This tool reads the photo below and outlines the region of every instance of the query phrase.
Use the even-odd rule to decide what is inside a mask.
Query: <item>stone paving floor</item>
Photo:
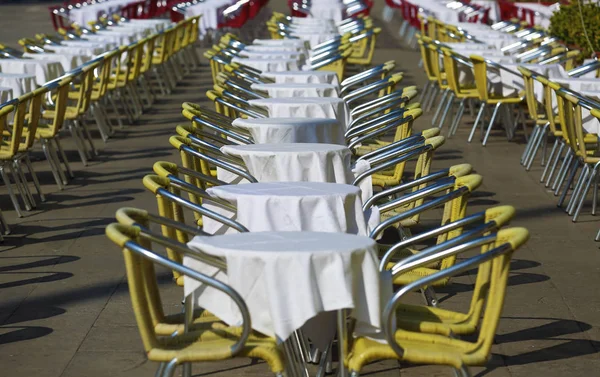
[[[169,97],[161,99],[134,125],[128,125],[105,144],[95,141],[102,152],[88,167],[82,166],[68,137],[64,139],[76,177],[64,191],[57,192],[48,166],[40,150],[34,150],[34,164],[49,200],[21,219],[16,218],[4,189],[0,186],[0,207],[14,230],[0,246],[0,375],[28,375],[40,377],[152,376],[156,366],[146,361],[129,301],[121,253],[104,235],[104,227],[113,220],[115,211],[123,205],[155,210],[156,201],[142,186],[141,180],[156,160],[178,161],[178,156],[167,140],[182,119],[179,106],[184,100],[207,104],[204,93],[212,85],[208,66],[186,77]],[[501,130],[494,132],[487,147],[465,141],[473,119],[466,116],[456,135],[448,140],[436,156],[434,169],[468,161],[484,179],[483,186],[471,197],[469,213],[473,213],[496,204],[513,204],[519,212],[512,225],[528,227],[532,238],[514,257],[505,306],[488,367],[472,369],[476,376],[597,376],[600,369],[600,260],[598,246],[593,239],[600,223],[588,211],[576,225],[556,204],[556,198],[538,182],[542,169],[537,165],[528,173],[518,163],[524,146],[521,134],[509,143]],[[389,23],[381,21],[382,2],[378,2],[372,14],[383,28],[375,58],[379,63],[394,58],[405,75],[402,85],[424,86],[425,78],[418,65],[419,54],[402,44],[397,37],[399,23],[396,18]],[[19,37],[50,29],[45,6],[36,4],[0,6],[0,42],[15,42]],[[241,360],[194,365],[195,376],[252,376],[270,373],[264,364]],[[399,365],[395,362],[381,362],[369,366],[365,373],[380,376],[451,376],[449,368]],[[439,293],[443,306],[457,309],[466,306],[474,276],[466,275],[455,279],[453,285]],[[168,309],[174,312],[180,310],[181,291],[172,285],[168,271],[161,271],[161,285]],[[417,122],[417,129],[430,128],[431,116],[427,113]],[[271,7],[284,11],[285,1],[271,1]]]

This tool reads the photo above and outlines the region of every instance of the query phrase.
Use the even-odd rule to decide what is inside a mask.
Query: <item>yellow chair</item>
[[[42,119],[49,123],[39,122],[35,137],[41,141],[44,153],[50,165],[55,181],[60,191],[64,186],[68,184],[67,178],[62,170],[60,156],[67,172],[70,177],[74,177],[59,139],[59,132],[63,126],[68,103],[68,97],[71,84],[73,80],[74,73],[56,81],[43,85],[48,88],[54,101],[54,105],[51,111],[47,110],[42,111]]]
[[[479,99],[479,94],[476,88],[471,85],[462,85],[459,79],[460,73],[459,62],[463,65],[468,64],[468,60],[464,59],[458,54],[447,48],[442,48],[442,50],[444,65],[448,86],[452,92],[447,107],[448,109],[452,104],[454,98],[455,98],[460,100],[459,108],[452,122],[448,132],[448,136],[454,135],[462,119],[467,102],[469,100],[472,106],[473,101]],[[445,119],[445,112],[439,123],[438,127],[442,129]]]
[[[27,182],[21,170],[21,162],[24,162],[31,177],[37,192],[42,202],[46,200],[41,188],[36,174],[30,161],[29,153],[33,146],[41,115],[41,110],[43,98],[51,90],[47,87],[40,87],[32,92],[21,96],[18,100],[20,104],[25,103],[26,109],[26,113],[24,117],[20,116],[15,116],[12,122],[25,122],[21,125],[17,125],[22,129],[22,137],[19,144],[17,154],[13,157],[13,162],[15,169],[21,176],[27,196],[28,196],[32,207],[35,207],[35,201],[27,185]]]
[[[350,64],[354,64],[364,66],[371,66],[376,46],[377,37],[381,32],[382,28],[376,27],[378,28],[366,29],[357,35],[350,38],[350,43],[353,43],[352,52],[347,61]]]
[[[414,364],[441,365],[452,367],[461,376],[470,376],[466,366],[484,366],[488,360],[502,309],[510,267],[511,258],[514,252],[527,241],[529,234],[525,228],[507,228],[479,239],[472,245],[467,244],[454,253],[462,252],[478,246],[491,244],[490,250],[465,260],[453,267],[416,281],[397,292],[384,311],[384,331],[387,342],[383,343],[361,336],[353,341],[346,364],[353,374],[357,375],[365,364],[378,360],[395,359]],[[460,340],[441,335],[416,332],[394,326],[392,320],[396,315],[396,310],[406,293],[449,277],[482,265],[490,263],[490,285],[485,298],[485,311],[478,325],[480,329],[478,337],[475,341]],[[405,265],[404,271],[408,271],[416,265],[426,263],[416,259],[413,266]]]
[[[14,100],[6,103],[0,108],[0,130],[2,131],[3,139],[0,145],[0,175],[5,185],[16,212],[19,217],[23,217],[20,207],[19,202],[13,190],[12,183],[6,170],[7,168],[11,171],[16,187],[20,194],[25,205],[26,210],[31,210],[32,206],[29,201],[30,199],[26,192],[26,188],[21,180],[23,178],[22,171],[15,171],[15,167],[13,163],[14,158],[17,156],[22,134],[25,115],[27,110],[28,100],[20,101]],[[14,125],[9,129],[8,118],[14,111]]]
[[[283,376],[285,365],[282,353],[274,339],[267,338],[259,339],[249,339],[251,332],[249,312],[243,300],[233,289],[228,286],[185,267],[181,264],[170,261],[144,246],[153,243],[169,247],[173,246],[172,242],[168,243],[154,237],[151,232],[135,227],[118,224],[110,224],[106,230],[107,237],[123,250],[132,305],[146,354],[149,360],[162,363],[160,368],[164,376],[172,377],[178,364],[187,363],[225,360],[235,357],[247,357],[258,358],[266,361],[274,374]],[[233,299],[242,314],[243,321],[241,330],[237,330],[241,335],[234,335],[234,331],[227,331],[219,329],[204,329],[179,335],[164,337],[157,336],[149,305],[147,299],[146,286],[147,278],[143,273],[148,271],[147,263],[157,263],[178,271],[219,290]],[[199,255],[182,244],[178,246],[178,251],[194,254],[197,259]],[[203,261],[212,262],[208,257]]]
[[[486,145],[491,131],[501,106],[513,106],[521,104],[524,99],[524,93],[517,93],[512,96],[505,96],[502,94],[492,93],[489,91],[487,71],[488,73],[488,64],[483,56],[471,55],[470,58],[473,65],[476,86],[481,106],[467,142],[471,142],[480,120],[482,127],[482,134],[484,129],[484,122],[482,116],[486,106],[493,105],[494,109],[482,142],[484,146]],[[513,132],[517,125],[513,125],[513,130],[510,130],[506,124],[507,136]],[[509,111],[508,115],[512,116]]]
[[[474,286],[468,311],[462,312],[437,307],[406,304],[401,304],[397,309],[397,325],[407,331],[444,335],[449,336],[474,334],[477,330],[477,326],[485,304],[484,298],[489,287],[491,277],[489,268],[490,264],[480,266]],[[482,212],[467,216],[455,222],[447,224],[437,229],[420,234],[404,240],[390,248],[381,260],[380,269],[389,269],[394,275],[394,271],[401,268],[403,259],[413,255],[418,255],[421,251],[413,249],[413,245],[422,243],[426,240],[437,237],[436,245],[440,245],[445,242],[450,246],[459,244],[484,235],[497,231],[510,222],[516,212],[513,206],[499,206],[490,208]],[[399,253],[401,258],[399,262],[393,264],[389,263]],[[466,225],[473,225],[468,230],[462,231]],[[488,251],[484,245],[482,252]]]

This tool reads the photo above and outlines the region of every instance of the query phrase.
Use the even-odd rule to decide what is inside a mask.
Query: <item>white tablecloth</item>
[[[93,56],[88,55],[74,54],[69,54],[62,52],[64,53],[26,53],[22,56],[29,58],[52,61],[59,62],[62,66],[64,71],[69,71],[91,60]]]
[[[309,47],[306,41],[299,39],[254,39],[252,43],[253,45],[276,46],[293,46],[298,47],[304,49],[308,49]]]
[[[339,87],[339,82],[337,74],[332,71],[289,71],[285,72],[264,72],[262,76],[275,81],[275,83],[297,83],[301,84],[310,83],[323,83],[332,84]]]
[[[45,46],[47,49],[52,51],[57,54],[76,55],[82,55],[92,57],[103,53],[107,51],[106,45],[100,44],[95,44],[87,42],[88,46],[80,45],[69,45],[59,46],[51,45]]]
[[[269,117],[294,117],[317,118],[326,118],[337,119],[345,130],[351,123],[351,115],[346,103],[343,99],[330,97],[307,97],[305,98],[274,98],[258,99],[249,101],[251,105],[263,107],[268,110]]]
[[[245,184],[216,186],[206,190],[211,196],[225,200],[236,206],[235,212],[207,200],[203,203],[206,207],[225,216],[236,220],[252,232],[269,231],[315,231],[369,235],[368,223],[363,212],[360,188],[352,185],[321,182],[262,182]],[[235,231],[203,216],[203,230],[210,234],[237,233]]]
[[[296,143],[292,144],[255,144],[235,146],[234,145],[224,146],[220,149],[226,154],[242,158],[248,171],[260,182],[322,182],[351,183],[354,179],[351,169],[351,152],[346,146],[333,144],[311,143]]]
[[[0,86],[0,104],[1,104],[10,100],[13,99],[13,90],[11,89],[13,88]]]
[[[301,97],[339,97],[337,86],[330,84],[323,84],[319,83],[315,84],[306,84],[284,83],[282,84],[277,83],[273,84],[252,84],[252,89],[264,91],[268,93],[269,97],[274,98],[288,98],[292,97],[296,98]]]
[[[297,59],[285,59],[287,58],[273,59],[251,58],[234,57],[231,62],[242,64],[256,69],[262,72],[278,72],[292,70],[297,70],[299,67]]]
[[[309,17],[324,20],[331,20],[337,23],[343,20],[345,15],[346,6],[342,1],[338,0],[333,0],[327,1],[322,0],[311,2],[310,9],[310,13]]]
[[[19,97],[24,94],[32,91],[36,88],[35,81],[35,74],[22,74],[0,73],[0,86],[7,87],[11,88],[13,93],[13,97]]]
[[[249,118],[247,119],[239,118],[234,120],[232,124],[236,127],[247,129],[251,134],[255,144],[282,143],[325,143],[345,145],[344,130],[336,119],[322,118]]]
[[[44,60],[40,59],[0,59],[0,71],[3,73],[7,73],[30,74],[35,75],[36,85],[42,85],[49,81],[59,77],[64,74],[64,71],[61,63],[57,61]]]
[[[256,53],[278,53],[282,52],[291,53],[303,53],[303,47],[291,45],[248,45],[243,49],[241,53],[245,53],[249,52]]]
[[[240,52],[240,58],[259,59],[271,59],[278,60],[282,59],[287,60],[293,60],[297,61],[298,66],[303,66],[305,63],[305,56],[303,52],[299,51],[271,50],[273,51],[253,51],[245,49]]]
[[[69,18],[74,22],[82,26],[87,27],[89,21],[96,21],[101,14],[117,12],[122,7],[130,3],[137,2],[134,0],[112,0],[99,3],[83,6],[79,8],[73,8],[69,13]]]
[[[560,8],[558,3],[548,6],[542,4],[530,3],[515,3],[514,5],[518,7],[532,10],[536,12],[534,17],[534,21],[535,25],[541,26],[544,28],[548,28],[550,25],[550,19],[554,12]],[[526,19],[529,21],[529,18]]]
[[[381,328],[380,314],[392,290],[388,279],[382,279],[378,269],[377,247],[371,238],[345,234],[305,232],[264,232],[235,234],[215,237],[196,237],[188,244],[190,248],[224,258],[227,264],[227,273],[190,258],[184,258],[184,264],[228,284],[241,295],[247,305],[251,317],[252,329],[285,341],[295,330],[302,328],[310,338],[332,338],[335,332],[335,319],[330,314],[325,321],[322,314],[350,307],[358,325],[374,330]],[[193,293],[195,303],[213,313],[230,325],[241,325],[241,317],[237,308],[227,296],[185,277],[184,288],[186,296]]]
[[[199,26],[200,35],[205,35],[208,30],[216,30],[221,19],[222,21],[222,14],[225,9],[236,3],[236,0],[208,0],[185,8],[185,17],[190,18],[198,15],[202,15]]]

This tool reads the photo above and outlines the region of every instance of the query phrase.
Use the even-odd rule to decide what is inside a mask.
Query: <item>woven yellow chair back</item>
[[[51,92],[53,96],[55,104],[54,109],[54,116],[51,121],[50,128],[51,134],[51,138],[55,136],[63,126],[65,119],[65,113],[67,108],[70,85],[73,79],[72,75],[61,80],[57,88],[52,90]]]
[[[480,56],[476,55],[471,55],[470,58],[473,64],[473,68],[475,79],[476,88],[479,95],[479,99],[482,101],[487,101],[489,97],[488,86],[487,68],[487,64],[484,58]]]

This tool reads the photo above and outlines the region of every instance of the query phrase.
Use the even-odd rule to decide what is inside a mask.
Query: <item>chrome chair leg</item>
[[[548,176],[547,180],[545,184],[545,187],[549,187],[552,179],[554,175],[555,170],[561,158],[564,147],[565,149],[565,144],[564,140],[560,140],[559,143],[559,148],[556,155],[553,163]]]
[[[58,154],[59,152],[66,170],[69,177],[74,178],[74,175],[70,167],[68,160],[60,142],[59,136],[58,136],[53,139],[56,145],[56,150],[50,149],[54,152],[56,160],[60,169],[58,171],[62,178],[65,185],[67,184],[67,180],[64,173],[60,167],[60,160]]]
[[[178,365],[177,360],[178,359],[174,359],[167,363],[164,369],[164,371],[162,375],[165,377],[173,377],[175,371]]]
[[[434,125],[437,123],[438,117],[439,116],[446,101],[447,96],[449,95],[450,91],[449,89],[446,89],[443,94],[441,99],[437,107],[436,111],[432,120],[432,125]]]
[[[592,169],[591,175],[589,177],[582,191],[582,194],[578,203],[577,208],[574,214],[572,221],[576,222],[580,214],[588,192],[589,192],[592,182],[595,182],[598,171],[599,164],[597,162]]]
[[[61,191],[63,190],[63,183],[60,176],[58,172],[59,167],[61,166],[56,167],[56,162],[53,157],[49,149],[50,148],[47,143],[46,139],[42,139],[42,148],[47,160],[50,165],[51,171],[60,192]]]
[[[547,123],[543,128],[539,128],[536,137],[531,137],[529,141],[533,141],[532,149],[530,152],[529,160],[526,165],[526,171],[530,170],[533,162],[539,150],[543,143],[543,141],[546,137],[549,125]]]
[[[564,180],[568,170],[569,165],[571,161],[573,155],[573,151],[569,148],[569,149],[565,155],[561,167],[553,184],[551,188],[555,193],[555,197],[557,195],[557,191],[560,186]]]
[[[474,124],[470,133],[468,140],[469,144],[471,142],[473,138],[479,122],[483,122],[483,121],[482,117],[485,110],[486,104],[485,102],[482,102],[477,116]]]
[[[453,122],[452,123],[449,130],[448,137],[453,136],[454,136],[461,121],[464,114],[467,98],[463,98],[460,103],[459,108]]]
[[[97,104],[91,104],[90,110],[95,121],[99,132],[103,141],[106,143],[109,137],[110,132],[107,125],[106,118],[104,118],[104,115],[100,109],[100,106]]]
[[[567,194],[569,192],[570,188],[572,185],[576,174],[579,169],[579,164],[580,164],[579,160],[575,157],[573,160],[570,173],[563,191],[561,195],[557,204],[557,207],[561,208],[563,204]]]
[[[25,154],[23,158],[24,161],[28,171],[31,177],[37,192],[40,198],[41,203],[46,201],[46,200],[45,196],[42,191],[39,181],[36,174],[34,170],[28,154]]]
[[[573,160],[574,154],[570,153],[564,162],[557,180],[557,183],[555,187],[553,187],[555,197],[556,195],[557,197],[563,184],[567,178],[568,173],[570,172],[571,164]]]
[[[440,90],[436,83],[432,83],[432,89],[428,95],[428,97],[423,105],[423,109],[428,112],[430,111],[433,106],[433,104],[438,95]]]
[[[0,210],[0,223],[2,227],[2,234],[6,235],[10,234],[10,228],[4,217],[2,212]]]
[[[431,286],[425,287],[427,288],[422,289],[422,294],[427,306],[436,307],[437,307],[438,303],[438,300],[436,294],[434,290]]]
[[[450,92],[450,96],[448,100],[445,108],[437,128],[442,128],[445,122],[447,116],[451,109],[454,102],[455,97],[455,93],[454,92]]]
[[[598,185],[599,177],[597,174],[593,183],[594,185],[593,189],[592,206],[592,210],[591,214],[595,216],[596,215],[597,205]]]
[[[572,194],[565,210],[568,214],[568,215],[572,216],[577,202],[584,184],[586,181],[590,172],[589,164],[584,164]]]
[[[164,370],[166,363],[162,362],[158,364],[159,365],[155,374],[155,377],[161,377],[164,372]]]
[[[551,152],[549,156],[543,172],[540,179],[540,183],[544,182],[547,174],[553,161],[556,152],[558,147],[559,141],[558,139],[555,139]]]
[[[498,102],[500,103],[497,103],[492,114],[487,130],[483,139],[482,145],[485,146],[489,137],[491,130],[492,129],[497,115],[502,103]]]
[[[20,206],[18,202],[17,198],[13,190],[12,183],[8,175],[5,170],[5,166],[0,166],[0,175],[7,189],[9,196],[10,199],[16,212],[18,217],[23,217]]]
[[[428,81],[423,88],[419,97],[418,102],[421,102],[419,103],[423,104],[423,100],[425,99],[425,95],[427,94],[430,89],[431,82]]]
[[[107,95],[108,100],[113,108],[114,114],[115,112],[115,117],[117,121],[118,126],[121,128],[125,127],[124,126],[120,111],[116,103],[112,92]]]
[[[532,148],[532,144],[534,143],[534,139],[537,137],[537,133],[538,133],[540,129],[539,125],[535,125],[532,132],[532,136],[527,143],[521,156],[520,163],[522,165],[526,165],[526,162],[528,158],[530,152]]]
[[[21,167],[20,161],[12,161],[11,171],[12,169],[14,177],[18,177],[20,189],[19,190],[23,196],[24,202],[28,203],[30,208],[32,209],[37,207],[35,200],[29,188],[29,186],[25,176]]]
[[[93,154],[95,156],[99,155],[99,154],[94,144],[93,139],[89,130],[89,128],[86,122],[82,119],[83,120],[77,121],[77,125],[81,132],[83,137],[82,139],[87,140],[87,141],[90,146],[91,154],[89,155],[91,159]]]

